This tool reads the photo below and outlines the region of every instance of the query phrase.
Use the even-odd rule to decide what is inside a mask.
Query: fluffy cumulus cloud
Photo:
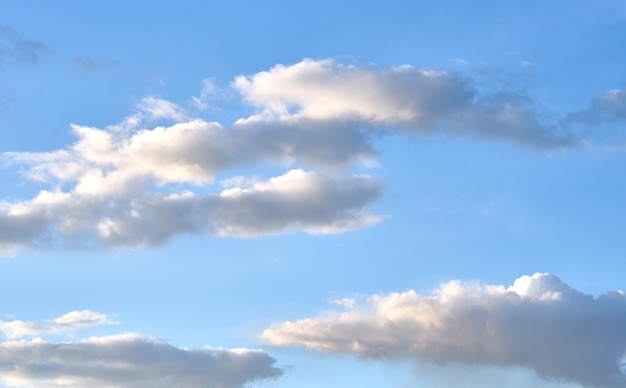
[[[599,127],[602,128],[614,122],[626,120],[626,88],[624,89],[614,89],[605,92],[591,101],[588,108],[578,112],[571,113],[567,118],[568,124],[575,126],[582,126],[588,132],[595,132]]]
[[[279,378],[283,371],[273,365],[277,361],[261,350],[241,349],[191,349],[179,348],[167,343],[135,334],[125,334],[114,336],[96,337],[74,342],[54,343],[46,342],[40,339],[4,342],[0,344],[0,380],[10,387],[155,387],[238,388],[257,380]]]
[[[334,233],[375,224],[381,218],[368,212],[367,207],[381,195],[381,184],[371,176],[350,174],[356,166],[368,168],[377,164],[377,152],[372,143],[380,134],[415,133],[441,133],[485,139],[496,139],[539,148],[573,147],[587,143],[575,133],[576,125],[592,120],[607,122],[625,119],[623,90],[609,91],[594,100],[587,110],[572,114],[557,123],[544,123],[535,112],[535,103],[526,96],[503,92],[481,93],[467,77],[442,71],[401,66],[382,70],[372,66],[341,65],[331,60],[306,60],[290,66],[279,65],[254,75],[237,77],[231,85],[257,112],[226,125],[193,117],[193,107],[185,108],[164,99],[145,97],[137,106],[137,111],[119,124],[101,128],[72,124],[76,142],[64,148],[45,152],[4,152],[2,156],[4,166],[17,167],[30,179],[47,186],[31,199],[0,203],[0,249],[8,252],[20,247],[38,247],[142,246],[160,244],[181,233],[209,233],[221,236],[248,236],[299,231],[314,233]],[[208,80],[201,95],[192,102],[196,109],[203,109],[218,89]],[[217,176],[222,181],[251,182],[255,182],[219,191],[212,183]],[[259,172],[277,168],[285,169],[281,174],[259,178]],[[249,177],[232,173],[254,169]]]
[[[565,380],[591,387],[626,387],[626,295],[621,291],[604,294],[596,298],[571,288],[555,276],[546,273],[518,278],[511,287],[453,281],[442,285],[430,295],[421,295],[413,291],[368,297],[365,302],[345,304],[345,311],[297,321],[278,323],[267,329],[261,337],[267,342],[279,346],[295,345],[337,353],[350,353],[365,358],[388,359],[410,359],[437,364],[454,363],[469,365],[490,365],[531,368],[538,376],[547,379]]]
[[[316,234],[334,233],[375,224],[381,218],[362,209],[380,195],[381,187],[376,180],[367,176],[338,177],[300,170],[292,170],[285,174],[256,184],[248,188],[235,187],[207,196],[199,196],[189,191],[173,194],[145,192],[122,192],[128,188],[121,183],[118,191],[105,184],[99,192],[99,182],[86,189],[89,194],[80,193],[81,187],[76,187],[72,193],[42,191],[34,200],[5,206],[0,222],[14,233],[3,234],[1,243],[10,248],[18,244],[43,248],[50,247],[62,240],[63,247],[116,246],[143,246],[160,244],[181,233],[211,233],[221,236],[251,236],[301,230]],[[16,226],[25,233],[17,233]],[[96,180],[107,179],[99,175]]]

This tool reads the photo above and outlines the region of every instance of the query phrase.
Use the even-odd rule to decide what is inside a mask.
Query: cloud
[[[508,141],[518,144],[540,148],[559,148],[580,146],[580,140],[560,124],[545,124],[540,121],[536,112],[534,101],[522,94],[502,91],[488,94],[479,93],[470,79],[461,75],[433,69],[417,69],[407,65],[381,70],[377,68],[338,64],[332,60],[306,60],[290,66],[276,65],[272,69],[249,76],[238,76],[232,85],[242,94],[243,99],[261,110],[259,117],[304,117],[316,120],[334,120],[355,121],[379,127],[390,127],[400,132],[438,133]]]
[[[8,63],[27,64],[38,64],[45,52],[50,50],[43,42],[32,40],[19,32],[7,26],[0,26],[0,66]]]
[[[379,196],[381,189],[380,184],[373,178],[366,176],[354,176],[343,178],[337,178],[299,170],[292,170],[285,175],[273,178],[268,181],[256,183],[250,189],[233,188],[222,191],[217,202],[214,228],[219,234],[254,235],[269,231],[279,232],[285,229],[305,230],[311,233],[333,233],[376,224],[381,217],[362,212],[361,209]]]
[[[217,86],[214,80],[210,78],[203,79],[202,86],[199,96],[193,96],[192,99],[193,104],[197,109],[204,110],[210,108],[215,108],[213,105],[214,101],[221,97],[226,97],[226,93]]]
[[[346,175],[346,170],[355,164],[367,164],[375,159],[375,152],[362,131],[352,124],[322,122],[295,118],[285,118],[272,123],[251,120],[234,124],[230,127],[198,119],[189,119],[180,107],[168,101],[151,97],[142,99],[137,112],[120,123],[103,129],[72,124],[72,129],[78,140],[68,148],[38,153],[3,153],[5,165],[21,165],[26,176],[49,187],[30,200],[0,203],[0,247],[9,252],[20,247],[48,248],[52,247],[79,248],[94,246],[142,246],[160,244],[181,233],[211,233],[221,236],[250,236],[298,231],[313,233],[334,233],[375,224],[380,218],[365,211],[365,207],[380,196],[382,187],[376,179],[368,176]],[[255,182],[249,186],[235,187],[206,194],[216,176],[236,167],[264,166],[307,166],[320,168],[320,172],[295,169],[269,179],[237,177],[240,183]],[[142,129],[146,123],[174,121],[173,125]]]
[[[292,170],[286,174],[256,183],[249,188],[233,187],[208,196],[199,196],[191,192],[172,194],[145,192],[139,189],[134,190],[116,177],[110,179],[99,174],[84,177],[71,193],[42,191],[34,200],[6,205],[0,216],[0,226],[11,232],[1,234],[4,247],[21,246],[46,248],[60,242],[64,248],[98,246],[146,246],[160,244],[181,233],[211,233],[221,236],[252,236],[271,233],[281,233],[301,230],[313,233],[334,233],[375,224],[381,218],[364,211],[364,207],[379,197],[382,188],[376,179],[366,176],[339,177],[300,170]]]
[[[65,314],[57,318],[46,324],[38,324],[18,320],[8,321],[0,321],[0,331],[10,340],[26,337],[32,337],[44,334],[58,334],[78,329],[104,325],[115,324],[117,323],[111,316],[87,310],[73,311]]]
[[[371,296],[363,303],[349,306],[342,312],[291,322],[277,323],[263,332],[262,339],[268,343],[279,346],[295,345],[337,353],[350,353],[364,358],[387,359],[412,359],[433,364],[458,363],[468,365],[495,365],[503,367],[523,367],[532,369],[537,375],[545,379],[565,380],[593,387],[626,387],[624,366],[626,353],[626,295],[621,291],[609,293],[595,298],[571,288],[555,276],[546,273],[520,277],[509,287],[452,281],[441,286],[430,295],[420,295],[413,291]]]
[[[593,99],[587,108],[578,112],[573,112],[566,117],[566,123],[570,126],[582,126],[586,133],[598,132],[601,128],[606,130],[613,123],[626,121],[626,89],[613,89],[605,92]]]
[[[232,85],[257,112],[227,125],[196,118],[176,103],[148,95],[136,105],[136,111],[118,124],[100,128],[72,124],[77,141],[67,147],[47,152],[6,152],[1,155],[5,166],[19,166],[25,176],[46,186],[34,199],[0,203],[0,249],[8,253],[19,247],[36,247],[147,246],[166,242],[180,233],[210,233],[221,236],[249,236],[290,232],[334,233],[375,224],[380,218],[365,209],[382,194],[382,186],[375,178],[350,174],[355,167],[376,167],[378,155],[373,143],[381,135],[438,133],[484,139],[496,139],[538,148],[574,147],[589,144],[577,131],[581,123],[615,122],[624,119],[624,90],[609,91],[594,100],[589,108],[553,123],[544,123],[536,112],[537,103],[525,95],[508,92],[481,92],[468,77],[444,71],[403,66],[381,69],[371,66],[342,65],[330,60],[306,60],[290,66],[278,65],[265,72],[236,77]],[[194,104],[201,109],[219,89],[208,80]],[[241,181],[244,185],[220,191],[211,186],[216,178],[223,182]],[[286,169],[268,178],[258,172],[276,168]],[[255,169],[248,176],[246,169]]]
[[[85,73],[92,73],[96,72],[110,69],[116,67],[122,66],[124,64],[118,60],[110,59],[102,59],[98,60],[88,56],[78,56],[73,58],[72,62],[76,68]]]
[[[77,342],[51,343],[37,339],[30,341],[13,341],[0,343],[0,379],[10,387],[86,387],[177,387],[230,388],[243,387],[248,383],[263,379],[275,379],[282,375],[282,370],[274,366],[276,360],[263,351],[246,349],[193,349],[179,348],[164,342],[135,334],[123,334],[114,336],[94,337]]]
[[[208,347],[201,349],[178,348],[168,343],[145,336],[133,333],[91,338],[76,341],[55,343],[42,340],[39,335],[60,334],[79,329],[116,323],[111,316],[87,310],[68,313],[42,324],[20,321],[0,322],[0,327],[9,341],[0,342],[0,381],[11,387],[166,387],[202,387],[229,388],[242,387],[250,382],[262,379],[272,379],[280,377],[284,371],[274,366],[277,361],[263,351],[248,349],[216,349]],[[30,336],[30,340],[17,339]]]

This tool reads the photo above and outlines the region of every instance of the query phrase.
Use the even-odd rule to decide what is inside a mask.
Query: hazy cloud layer
[[[80,311],[72,311],[52,320],[53,321],[43,324],[39,324],[17,320],[9,321],[0,321],[0,331],[4,334],[6,338],[11,340],[24,337],[33,337],[45,334],[58,334],[79,329],[103,325],[116,324],[117,322],[111,316],[89,310],[82,310]]]
[[[377,153],[373,143],[377,136],[404,133],[441,133],[485,139],[498,139],[538,148],[573,147],[590,144],[580,135],[590,132],[594,124],[605,125],[626,119],[624,90],[611,90],[592,100],[589,107],[553,123],[544,123],[535,112],[535,102],[523,95],[501,92],[481,93],[467,77],[436,70],[403,66],[382,70],[372,66],[359,67],[309,59],[290,66],[277,65],[268,71],[236,78],[232,85],[257,112],[228,126],[195,118],[189,110],[164,99],[146,96],[137,106],[137,111],[119,124],[101,128],[71,125],[77,141],[65,148],[46,152],[4,152],[4,166],[18,166],[28,178],[47,186],[35,198],[18,202],[0,202],[0,250],[9,251],[19,247],[40,247],[139,246],[159,244],[181,233],[207,233],[242,236],[299,231],[314,233],[333,233],[375,224],[381,217],[369,214],[365,208],[380,196],[382,187],[373,177],[348,175],[355,166],[370,167],[377,164]],[[252,176],[265,167],[286,169],[282,175],[222,191],[214,189],[213,180],[250,182],[250,177],[231,174],[236,169],[253,169]],[[206,109],[212,98],[220,93],[214,83],[207,79],[199,96],[191,100],[196,109]]]
[[[545,379],[562,379],[593,387],[626,387],[625,361],[626,353],[626,295],[620,291],[606,294],[595,298],[571,288],[554,275],[537,274],[519,278],[509,287],[454,281],[444,284],[430,295],[420,295],[413,291],[371,296],[362,304],[344,303],[345,311],[297,321],[275,324],[263,333],[262,338],[270,344],[281,346],[295,345],[332,352],[351,353],[363,358],[397,359],[406,358],[438,364],[453,362],[470,365],[492,365],[530,368]]]
[[[274,366],[275,360],[262,350],[236,349],[186,349],[176,347],[164,342],[134,334],[96,337],[77,342],[53,343],[40,340],[24,341],[15,341],[0,343],[0,379],[10,387],[142,387],[161,387],[236,388],[261,379],[273,379],[281,376],[282,370]]]

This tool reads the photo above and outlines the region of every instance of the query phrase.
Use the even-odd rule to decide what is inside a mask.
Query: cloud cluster
[[[0,246],[8,250],[16,246],[45,247],[60,245],[64,247],[109,246],[136,246],[160,244],[181,233],[212,233],[216,235],[248,236],[301,230],[312,233],[333,233],[374,224],[380,219],[364,210],[367,205],[379,197],[382,187],[374,177],[343,174],[347,167],[373,158],[375,153],[360,130],[352,125],[326,125],[308,120],[287,119],[274,123],[257,122],[239,123],[229,127],[197,119],[188,120],[184,110],[171,102],[154,98],[145,98],[139,106],[139,111],[120,124],[102,129],[75,125],[71,126],[79,140],[66,149],[40,153],[4,153],[5,163],[25,165],[25,173],[31,179],[51,186],[50,190],[42,190],[34,199],[15,203],[0,203],[0,231]],[[235,167],[254,166],[265,163],[288,166],[297,165],[317,167],[328,172],[292,169],[283,174],[248,186],[235,187],[200,196],[196,191],[207,191],[216,175]],[[142,123],[163,119],[177,121],[174,125],[143,129]]]
[[[118,323],[111,316],[89,310],[82,310],[80,311],[72,311],[54,319],[50,322],[46,324],[38,324],[19,320],[7,321],[0,321],[0,331],[4,334],[7,339],[12,340],[24,337],[33,337],[45,334],[57,334],[74,330],[96,326],[114,324]]]
[[[345,311],[314,318],[276,324],[264,331],[262,338],[268,343],[279,346],[295,345],[332,352],[350,353],[365,358],[397,359],[404,358],[439,364],[450,362],[471,365],[493,365],[531,368],[538,376],[548,379],[563,379],[587,386],[612,388],[626,386],[625,358],[626,354],[626,295],[620,291],[606,294],[595,298],[571,288],[555,276],[546,273],[518,278],[512,286],[486,285],[453,281],[442,285],[431,295],[420,295],[413,291],[371,296],[363,304],[345,304]]]
[[[368,213],[367,208],[382,192],[381,184],[371,176],[348,174],[356,166],[376,166],[377,152],[372,143],[379,134],[414,133],[440,133],[484,139],[496,139],[539,148],[576,147],[586,142],[575,134],[573,123],[608,122],[626,119],[624,91],[612,90],[593,100],[589,108],[554,123],[544,123],[535,112],[535,102],[523,95],[501,92],[481,93],[467,77],[442,71],[403,66],[386,69],[339,64],[331,60],[306,60],[290,66],[279,65],[254,75],[237,77],[231,84],[245,102],[254,106],[258,111],[227,126],[192,117],[188,109],[160,98],[146,97],[137,105],[137,111],[119,124],[101,128],[71,125],[77,141],[66,148],[45,152],[4,152],[4,165],[20,167],[27,177],[48,186],[32,199],[19,202],[0,202],[0,249],[8,251],[21,247],[147,246],[162,243],[181,233],[209,233],[221,236],[247,236],[289,232],[334,233],[375,224],[381,217]],[[236,170],[268,171],[277,167],[285,169],[284,173],[255,183],[220,191],[212,185],[215,178],[248,183],[249,177],[232,174]],[[208,80],[200,96],[192,101],[197,109],[204,109],[217,88]]]
[[[255,380],[279,378],[283,371],[274,366],[275,360],[263,351],[247,349],[188,349],[176,347],[164,342],[135,334],[124,334],[115,336],[95,337],[76,342],[52,343],[37,339],[29,341],[13,341],[0,343],[0,379],[7,385],[13,387],[86,387],[160,387],[237,388]]]

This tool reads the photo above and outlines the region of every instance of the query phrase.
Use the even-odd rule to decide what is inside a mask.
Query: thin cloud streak
[[[481,94],[469,77],[434,69],[419,69],[406,65],[383,70],[373,67],[363,67],[339,64],[332,60],[306,60],[290,66],[278,65],[269,70],[249,76],[238,76],[233,84],[245,101],[256,107],[262,112],[252,117],[258,119],[281,117],[304,117],[312,119],[336,119],[359,122],[374,127],[383,127],[395,132],[406,133],[433,134],[437,133],[490,140],[499,140],[542,149],[582,147],[584,141],[563,122],[543,123],[535,111],[536,102],[524,94],[502,91]]]

